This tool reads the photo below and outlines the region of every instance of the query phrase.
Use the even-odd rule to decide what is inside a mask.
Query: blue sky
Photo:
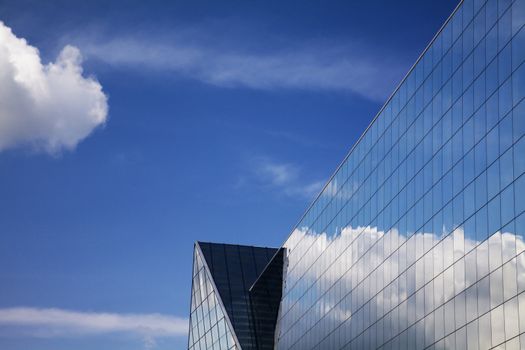
[[[186,346],[185,323],[188,315],[193,242],[197,240],[277,247],[282,244],[302,213],[456,5],[456,1],[308,1],[141,2],[7,1],[0,0],[0,109],[0,348],[13,350],[156,349],[182,349]]]

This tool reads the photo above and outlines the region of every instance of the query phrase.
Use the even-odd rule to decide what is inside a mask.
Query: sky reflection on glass
[[[439,349],[486,349],[500,345],[512,349],[525,346],[525,339],[519,337],[525,330],[525,206],[525,84],[525,1],[483,1],[465,0],[458,8],[386,104],[284,244],[287,249],[286,279],[277,333],[279,349],[422,349],[428,347]]]

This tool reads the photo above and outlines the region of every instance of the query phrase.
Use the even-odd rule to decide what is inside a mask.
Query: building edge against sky
[[[273,347],[278,349],[454,349],[525,348],[525,137],[525,0],[466,0],[461,2],[377,115],[304,215],[266,269],[281,270],[278,300],[276,307],[276,291],[265,290],[268,309],[276,309]],[[257,342],[247,346],[223,344],[218,339],[226,334],[209,320],[217,320],[218,313],[208,305],[200,311],[202,325],[191,323],[189,349],[259,348]],[[252,296],[244,279],[244,308],[255,323]],[[222,298],[227,293],[213,290],[206,295]],[[283,258],[280,265],[274,261],[280,254]],[[195,304],[192,296],[192,321]],[[222,318],[230,317],[223,310]],[[230,280],[242,278],[239,274]]]
[[[213,243],[195,242],[194,253],[189,342],[188,348],[249,349],[272,349],[274,344],[274,334],[280,300],[282,295],[282,277],[284,250],[280,249]]]

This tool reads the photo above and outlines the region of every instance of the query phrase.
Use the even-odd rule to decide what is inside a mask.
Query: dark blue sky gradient
[[[384,103],[349,92],[326,89],[223,87],[157,68],[108,64],[87,57],[84,66],[87,74],[95,75],[109,97],[109,121],[71,151],[55,157],[22,149],[0,152],[0,308],[20,306],[126,313],[159,313],[186,317],[188,312],[193,242],[197,240],[278,247],[314,197],[291,187],[326,181]],[[393,90],[456,5],[457,1],[196,1],[178,2],[156,1],[81,1],[0,1],[0,20],[13,29],[14,33],[40,49],[44,61],[53,59],[62,46],[89,32],[115,37],[141,35],[165,41],[175,32],[195,30],[199,42],[208,42],[218,50],[240,50],[257,54],[297,45],[343,46],[356,42],[378,60],[392,56],[405,67],[395,82],[389,81],[377,89]],[[133,340],[95,337],[88,339],[0,339],[0,347],[14,349],[140,349],[143,345]],[[290,183],[278,184],[260,174],[260,164],[286,164],[295,174]],[[184,348],[187,339],[159,341],[158,348]]]

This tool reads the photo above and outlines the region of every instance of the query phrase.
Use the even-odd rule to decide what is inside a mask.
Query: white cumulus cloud
[[[42,64],[38,49],[28,44],[25,39],[17,37],[10,28],[0,21],[0,151],[10,148],[28,146],[34,150],[54,154],[64,150],[71,150],[91,133],[96,127],[105,123],[108,110],[107,99],[99,82],[93,78],[83,76],[82,57],[78,48],[69,45],[64,47],[55,61],[47,64]]]

